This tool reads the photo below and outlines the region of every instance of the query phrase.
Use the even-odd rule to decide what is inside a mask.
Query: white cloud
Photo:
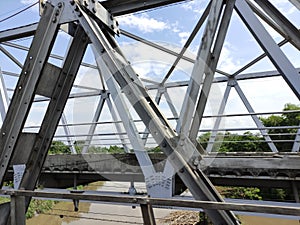
[[[175,22],[171,24],[172,30],[174,33],[179,33],[181,31],[179,27],[179,23],[180,23],[178,20],[176,21]]]
[[[176,57],[165,52],[151,47],[146,45],[142,43],[136,42],[138,43],[128,44],[124,43],[122,46],[123,53],[127,56],[126,57],[131,63],[135,70],[140,76],[144,78],[148,78],[157,81],[161,81],[166,74],[169,69],[174,62]],[[179,81],[178,77],[184,79],[188,79],[189,75],[191,72],[193,65],[189,62],[181,59],[177,66],[175,71],[170,78],[170,81]],[[170,43],[160,42],[156,44],[158,44],[179,53],[180,49],[181,51],[181,46],[177,46]],[[184,55],[192,58],[196,57],[189,51]]]
[[[147,15],[146,14],[140,15],[136,15],[130,14],[132,15],[121,17],[118,18],[118,19],[120,26],[126,26],[137,29],[144,33],[150,33],[154,31],[160,31],[169,28],[167,24],[168,23],[151,18]]]
[[[182,32],[178,33],[178,34],[180,38],[180,41],[181,45],[185,44],[186,41],[190,35],[190,33],[188,32]]]
[[[238,58],[236,58],[235,59],[234,54],[236,51],[232,45],[228,42],[225,42],[223,46],[219,61],[218,65],[218,69],[222,70],[228,73],[233,72],[240,68],[241,64],[241,63]]]
[[[204,4],[208,3],[207,2],[206,0],[192,0],[194,1],[190,1],[184,4],[182,4],[182,8],[186,9],[184,10],[189,10],[195,12],[193,13],[202,14],[205,8],[204,9]]]

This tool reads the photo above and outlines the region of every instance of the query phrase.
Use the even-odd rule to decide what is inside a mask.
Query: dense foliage
[[[300,112],[296,112],[300,109],[300,107],[294,104],[287,103],[284,107],[283,111],[289,111],[289,113],[284,113],[281,115],[272,115],[268,117],[259,117],[265,127],[269,127],[272,128],[268,130],[270,137],[274,142],[278,150],[282,152],[291,151],[297,130],[296,128],[287,128],[287,126],[299,126],[300,122]],[[248,131],[242,134],[226,132],[225,134],[218,134],[215,146],[218,152],[266,152],[270,151],[270,150],[263,137],[258,133],[254,134]],[[210,137],[211,133],[206,133],[199,136],[199,141],[205,149]]]
[[[49,154],[70,154],[71,152],[70,148],[62,142],[60,141],[53,141],[50,148],[49,149]]]
[[[293,141],[295,138],[295,134],[297,133],[297,129],[293,128],[286,128],[284,129],[283,127],[288,126],[299,126],[300,122],[300,112],[297,112],[300,108],[299,106],[293,104],[288,103],[284,107],[283,111],[297,111],[295,112],[291,113],[284,113],[281,115],[272,115],[266,118],[260,118],[263,123],[266,127],[281,127],[283,128],[277,129],[270,129],[268,134],[272,134],[271,139],[279,141],[280,142],[275,142],[276,148],[277,146],[278,151],[285,152],[291,151],[293,145]],[[289,141],[284,141],[286,140],[291,140]]]

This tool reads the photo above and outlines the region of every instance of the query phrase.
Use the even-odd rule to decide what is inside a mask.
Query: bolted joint
[[[72,6],[76,3],[75,2],[74,0],[71,0],[70,3]]]
[[[60,8],[63,6],[62,2],[59,2],[58,5],[59,9]]]

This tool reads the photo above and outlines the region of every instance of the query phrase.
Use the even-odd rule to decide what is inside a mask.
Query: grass
[[[60,202],[55,202],[55,203],[51,208],[41,212],[41,211],[40,207],[37,211],[36,210],[32,218],[27,219],[26,224],[29,225],[38,225],[42,224],[53,225],[61,225],[62,223],[63,222],[68,224],[69,223],[80,219],[79,217],[81,213],[85,213],[89,212],[90,204],[91,203],[84,202],[80,202],[79,204],[79,208],[78,212],[74,212],[74,206],[73,202],[70,202],[62,201]],[[103,182],[96,182],[89,185],[85,186],[79,189],[88,190],[96,190],[103,185]],[[46,201],[50,201],[48,200],[43,200]]]

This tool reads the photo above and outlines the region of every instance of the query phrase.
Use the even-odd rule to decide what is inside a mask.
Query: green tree
[[[50,148],[49,149],[49,154],[71,154],[71,151],[69,147],[62,142],[60,141],[53,141]]]
[[[83,140],[78,140],[80,141],[75,141],[74,144],[75,149],[78,154],[82,152],[83,147],[85,143],[85,141]]]
[[[262,137],[258,134],[254,134],[250,132],[246,132],[242,134],[240,134],[227,132],[224,134],[218,134],[216,141],[215,145],[216,143],[218,146],[218,151],[221,152],[260,152],[267,151],[268,147],[264,142]],[[205,148],[206,148],[210,137],[210,133],[205,133],[199,137],[199,141],[201,145]]]
[[[90,146],[89,149],[89,153],[108,153],[112,154],[117,153],[124,153],[124,149],[118,146],[114,145],[113,145],[109,147],[102,147]]]
[[[283,111],[287,111],[281,115],[272,115],[266,118],[260,118],[263,123],[266,127],[276,127],[299,126],[300,122],[300,113],[296,110],[300,110],[300,107],[294,104],[288,103],[284,105],[284,107]],[[297,134],[297,129],[293,128],[282,128],[278,129],[269,129],[269,134],[273,134],[271,136],[271,138],[274,142],[275,140],[275,144],[278,150],[279,151],[283,152],[287,152],[291,151],[295,137],[296,132]],[[297,112],[293,112],[288,112],[290,111],[296,111]]]
[[[258,200],[262,200],[262,197],[260,193],[260,189],[255,187],[246,187],[248,188],[242,187],[222,187],[221,191],[219,192],[226,198],[232,198],[243,199]]]
[[[266,118],[262,117],[260,119],[265,127],[283,127],[279,129],[269,129],[268,132],[271,138],[275,143],[278,150],[282,152],[287,151],[291,151],[297,130],[298,129],[292,128],[284,128],[290,126],[299,126],[300,122],[300,112],[296,112],[300,109],[300,107],[294,104],[288,103],[284,107],[283,111],[286,112],[281,115],[272,115]],[[259,134],[254,134],[250,132],[245,132],[244,134],[240,134],[227,132],[224,134],[221,133],[217,135],[216,143],[219,152],[261,152],[270,151],[262,136]],[[210,137],[211,133],[204,133],[199,138],[199,142],[205,149]]]
[[[114,145],[115,146],[111,146],[108,148],[108,152],[111,153],[124,153],[124,149],[118,146]]]

